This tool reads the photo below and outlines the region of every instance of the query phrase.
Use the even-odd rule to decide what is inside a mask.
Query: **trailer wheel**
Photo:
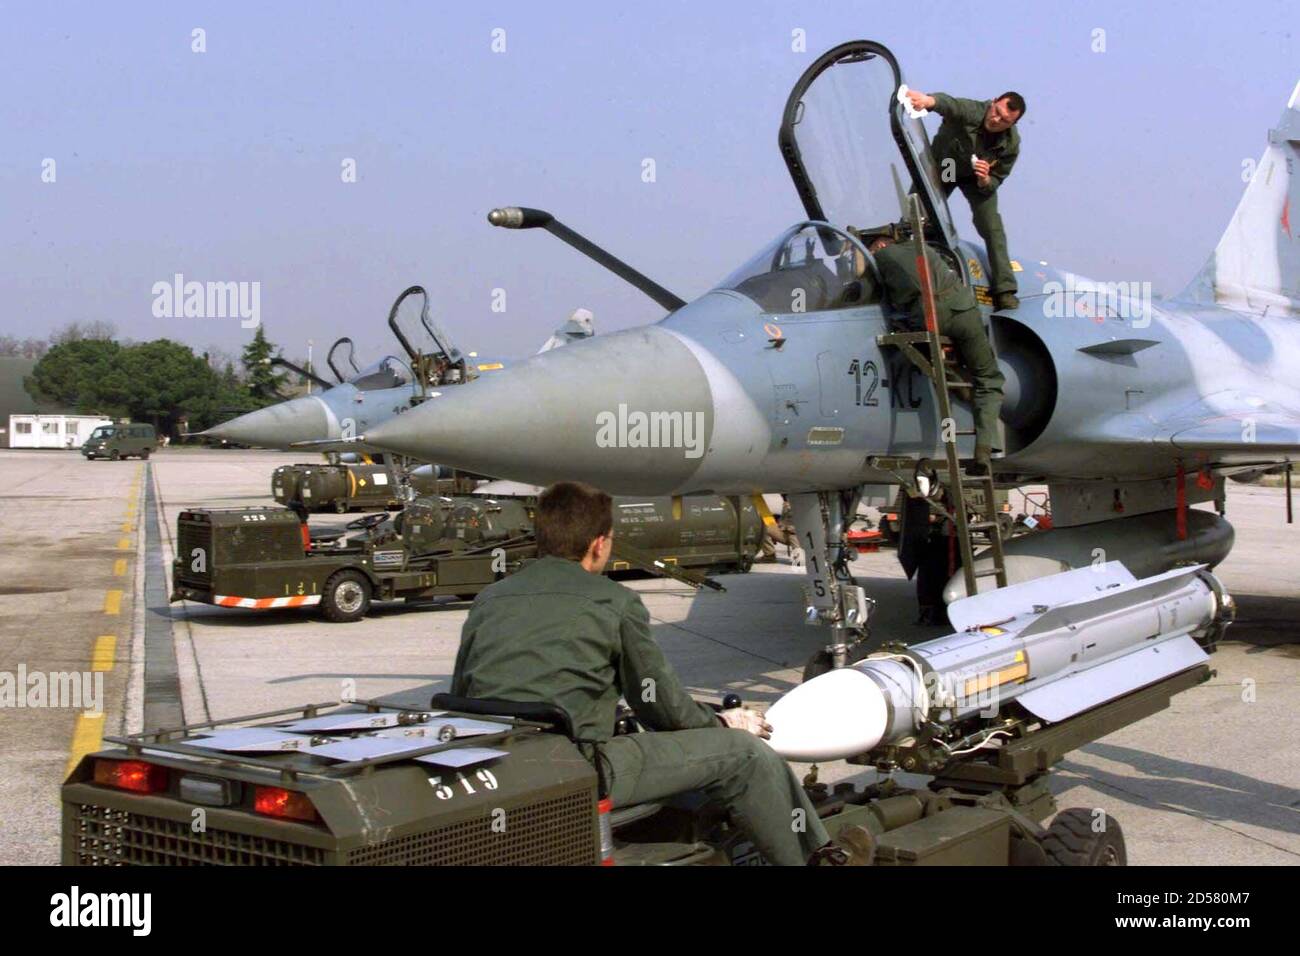
[[[350,623],[362,619],[367,613],[371,603],[372,589],[369,579],[359,571],[346,569],[333,574],[325,584],[321,603],[324,616],[329,621],[335,623]]]
[[[1049,865],[1068,866],[1126,866],[1126,849],[1122,829],[1113,817],[1106,815],[1104,832],[1097,832],[1093,830],[1094,811],[1082,808],[1069,808],[1056,814],[1041,844]]]
[[[346,499],[337,499],[334,503],[333,507],[337,514],[344,514],[348,512],[349,508]]]

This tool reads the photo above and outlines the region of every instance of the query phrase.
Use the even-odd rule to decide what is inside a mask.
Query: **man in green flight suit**
[[[1000,446],[998,423],[1005,381],[992,350],[974,295],[934,249],[927,244],[926,255],[933,287],[937,323],[940,333],[951,338],[962,365],[968,370],[973,388],[971,397],[976,438],[973,463],[967,466],[969,474],[987,474],[992,453]],[[890,304],[918,331],[926,328],[916,251],[913,242],[895,242],[899,227],[887,227],[888,234],[867,233],[869,248]]]
[[[1025,113],[1025,101],[1019,93],[1010,91],[988,102],[954,97],[941,93],[930,95],[911,89],[906,94],[913,110],[932,109],[944,118],[932,142],[932,151],[946,196],[959,187],[970,206],[976,230],[986,246],[990,270],[990,281],[994,307],[997,311],[1018,308],[1017,284],[1011,264],[1005,232],[997,203],[997,190],[1012,170],[1019,153],[1020,138],[1016,125]]]
[[[650,634],[648,611],[636,593],[602,575],[612,549],[612,500],[607,494],[583,484],[561,481],[540,495],[534,522],[539,558],[480,593],[464,626],[451,689],[458,696],[550,703],[567,712],[580,747],[601,773],[607,794],[615,807],[650,802],[698,788],[728,806],[733,819],[771,864],[863,865],[870,861],[870,836],[861,828],[832,844],[808,796],[785,762],[761,738],[770,736],[770,727],[757,713],[742,707],[718,711],[689,697]],[[619,697],[624,698],[649,732],[613,736]]]

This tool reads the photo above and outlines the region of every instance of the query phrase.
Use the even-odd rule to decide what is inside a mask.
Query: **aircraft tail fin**
[[[1300,83],[1297,84],[1276,128],[1269,130],[1268,145],[1229,224],[1209,260],[1178,297],[1189,301],[1215,304],[1244,313],[1259,315],[1300,315],[1300,170],[1295,169],[1300,162]]]

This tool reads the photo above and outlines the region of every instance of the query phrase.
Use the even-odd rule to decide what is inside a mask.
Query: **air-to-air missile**
[[[992,744],[1013,720],[1036,719],[1052,725],[1203,663],[1233,612],[1232,600],[1204,566],[1182,568],[1138,580],[1119,562],[1108,562],[956,600],[948,608],[956,632],[946,637],[876,653],[852,665],[817,676],[790,691],[768,708],[772,748],[789,759],[817,761],[859,757],[905,742],[929,742],[948,752]]]
[[[504,373],[449,391],[364,433],[368,445],[535,485],[572,477],[620,495],[785,493],[808,553],[808,621],[832,626],[837,663],[859,627],[851,618],[862,597],[847,562],[846,527],[861,499],[908,481],[924,460],[943,460],[950,433],[963,460],[973,453],[971,406],[957,393],[947,422],[931,380],[890,335],[897,320],[860,233],[898,220],[900,199],[918,207],[923,236],[985,303],[990,300],[984,249],[958,239],[925,128],[897,99],[903,75],[890,51],[872,41],[852,41],[821,55],[798,80],[785,105],[778,141],[807,215],[704,295],[688,303],[537,209],[494,209],[488,220],[497,227],[547,230],[625,278],[669,313],[656,324],[607,334],[531,358]],[[1230,225],[1206,268],[1180,296],[1156,303],[1139,283],[1122,287],[1091,282],[1032,258],[1017,258],[1020,306],[984,314],[1006,383],[1001,412],[1004,454],[992,462],[998,485],[1049,484],[1054,530],[1040,533],[1022,569],[1057,570],[1118,552],[1148,576],[1190,556],[1212,563],[1228,552],[1232,529],[1220,515],[1190,516],[1189,505],[1213,501],[1223,510],[1225,474],[1293,461],[1300,452],[1300,256],[1286,212],[1300,207],[1300,113],[1294,93]],[[1207,547],[1190,555],[1186,543],[1193,532]]]

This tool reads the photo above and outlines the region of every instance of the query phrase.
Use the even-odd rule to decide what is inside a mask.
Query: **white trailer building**
[[[112,419],[102,416],[90,416],[70,414],[29,414],[10,414],[8,421],[8,447],[15,448],[79,449],[96,427],[112,424]]]

